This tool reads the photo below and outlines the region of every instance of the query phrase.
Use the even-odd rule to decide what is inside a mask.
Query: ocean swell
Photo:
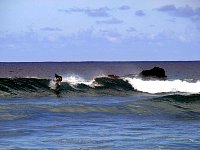
[[[95,79],[87,80],[78,76],[67,76],[69,77],[64,77],[62,83],[59,85],[55,83],[52,79],[28,78],[0,78],[0,97],[8,97],[41,96],[50,96],[54,95],[58,96],[70,96],[70,94],[74,96],[84,95],[87,96],[91,96],[114,95],[132,95],[136,93],[141,93],[158,94],[162,93],[169,94],[175,93],[184,94],[200,94],[200,81],[193,82],[178,80],[144,80],[140,78],[132,77],[116,77],[100,76],[93,78]]]

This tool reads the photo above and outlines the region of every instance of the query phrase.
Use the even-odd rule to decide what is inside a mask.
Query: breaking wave
[[[145,92],[153,94],[162,93],[183,93],[196,94],[200,93],[200,81],[193,82],[178,80],[144,80],[137,78],[124,78],[137,90],[143,92]]]
[[[188,94],[200,94],[200,81],[192,82],[188,81],[176,80],[144,80],[139,78],[133,77],[116,77],[100,76],[90,80],[86,80],[82,78],[77,75],[73,75],[71,76],[63,77],[62,84],[58,85],[51,79],[29,78],[0,78],[0,97],[17,97],[50,96],[82,96],[82,95],[89,96],[115,95],[122,96],[138,94],[143,94],[141,93],[148,94],[155,94],[166,93],[166,96],[168,93],[183,94],[181,93]]]

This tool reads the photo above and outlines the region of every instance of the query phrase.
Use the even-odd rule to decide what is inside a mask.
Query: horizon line
[[[110,61],[101,61],[97,60],[99,61],[0,61],[0,63],[96,63],[94,62],[107,63],[105,62],[110,63],[116,63],[131,62],[199,62],[200,60],[134,60],[136,61],[132,60],[124,60],[116,61],[118,60]]]

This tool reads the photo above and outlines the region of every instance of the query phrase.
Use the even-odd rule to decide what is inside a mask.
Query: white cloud
[[[113,18],[105,20],[97,21],[95,22],[98,24],[122,24],[123,22],[123,21],[118,19],[114,17]]]

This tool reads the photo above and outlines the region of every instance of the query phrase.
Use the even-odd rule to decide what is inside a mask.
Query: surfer
[[[52,81],[56,82],[56,84],[60,85],[62,80],[62,76],[55,74],[55,79]]]

